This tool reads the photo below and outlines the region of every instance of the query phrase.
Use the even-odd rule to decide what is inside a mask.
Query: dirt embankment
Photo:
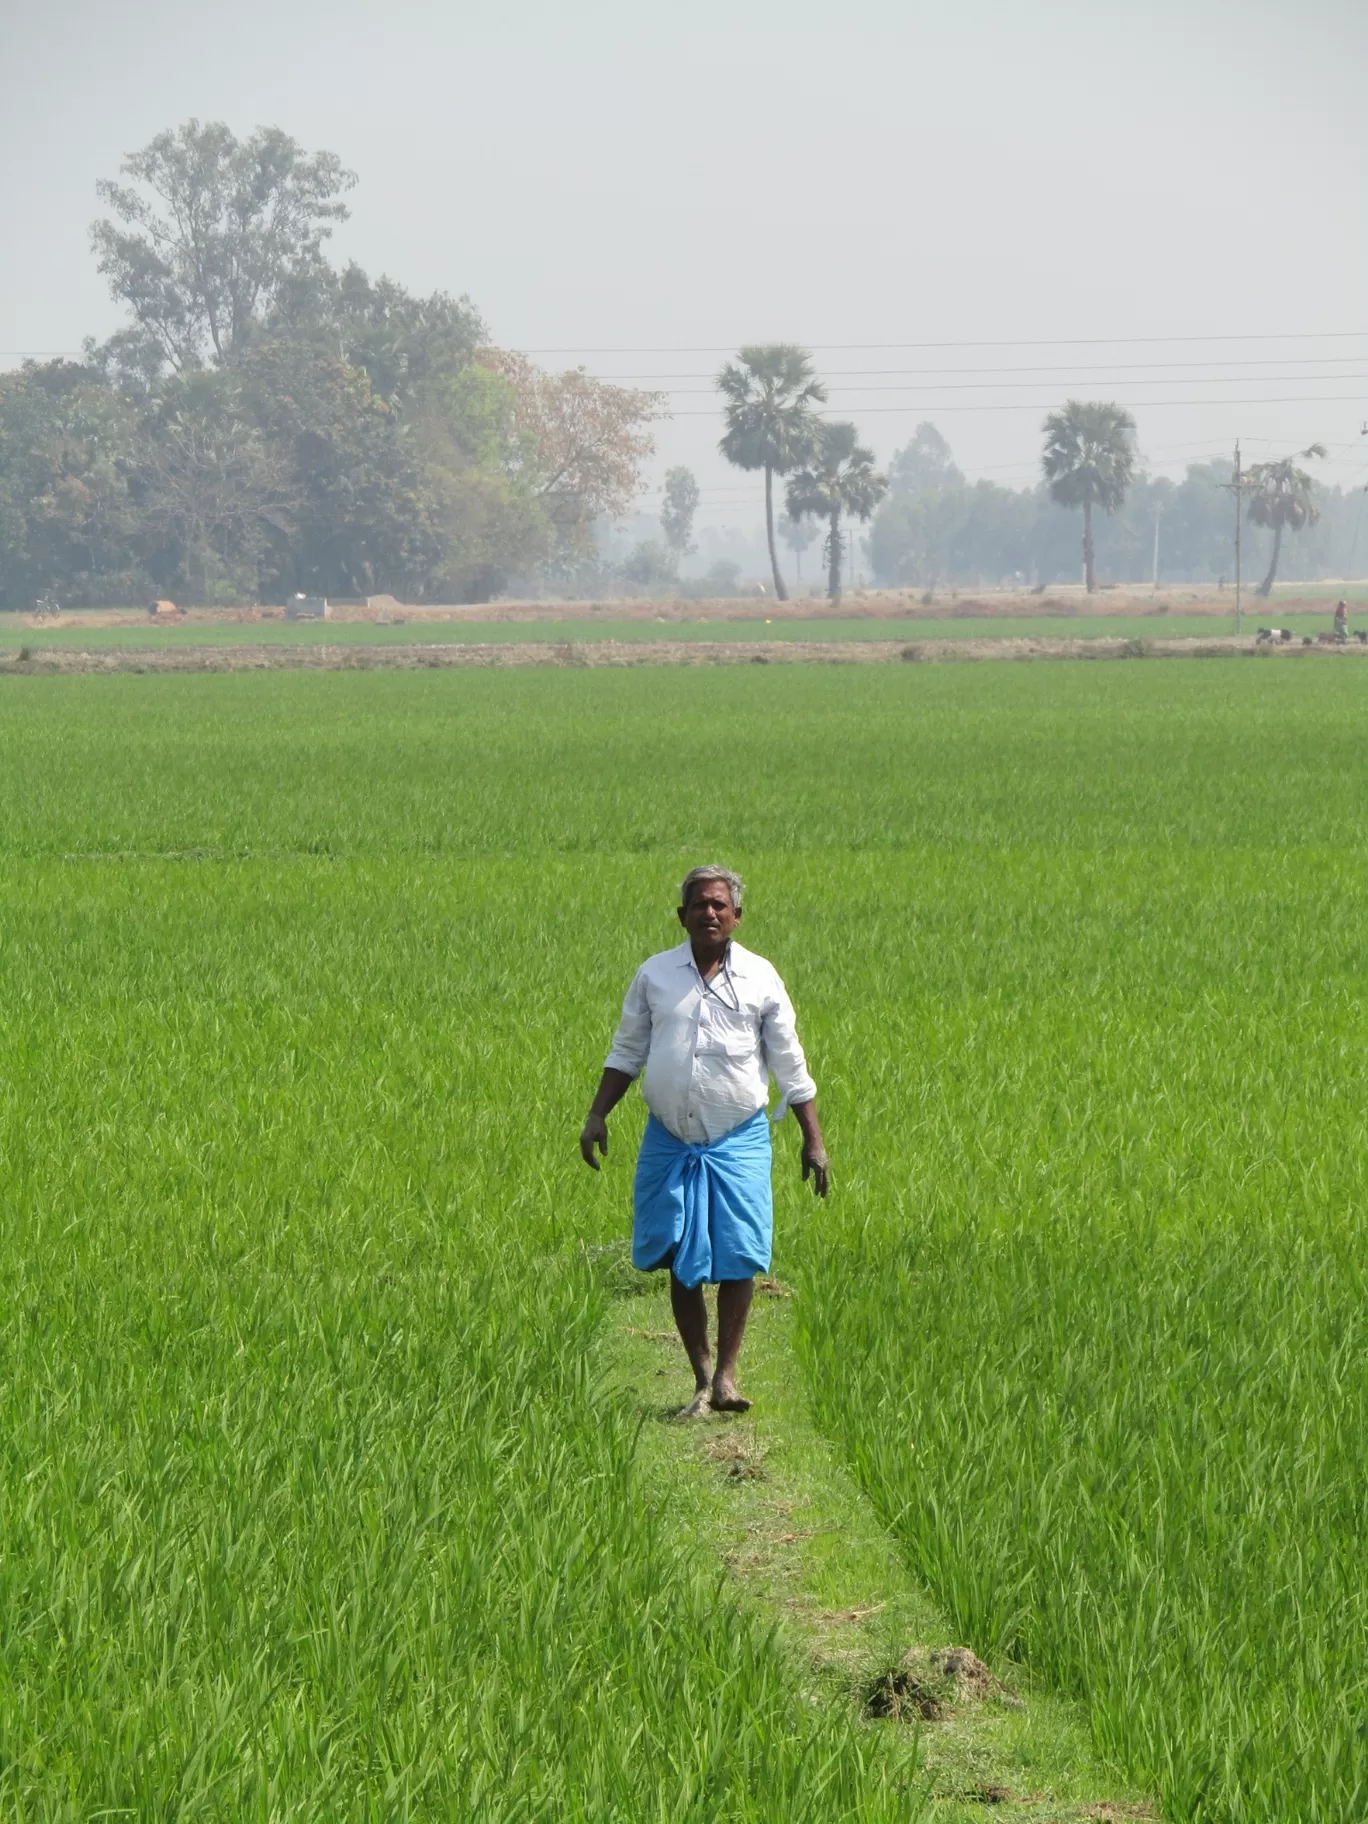
[[[628,667],[649,665],[838,664],[1054,659],[1100,660],[1257,656],[1286,660],[1319,656],[1368,656],[1368,647],[1360,643],[1268,646],[1248,637],[1155,639],[1006,637],[969,639],[806,641],[683,641],[523,642],[378,645],[277,645],[249,644],[186,646],[173,649],[33,647],[0,662],[0,671],[10,675],[199,673],[280,670],[397,670],[510,667]]]

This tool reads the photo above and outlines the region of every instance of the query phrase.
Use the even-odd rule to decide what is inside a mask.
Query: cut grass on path
[[[665,1275],[637,1279],[621,1267],[604,1337],[605,1380],[614,1404],[641,1426],[638,1458],[642,1482],[672,1542],[702,1570],[713,1564],[746,1609],[771,1624],[809,1704],[859,1716],[870,1694],[893,1673],[916,1682],[944,1714],[930,1722],[864,1719],[888,1782],[936,1824],[967,1824],[991,1804],[994,1816],[1044,1824],[1157,1816],[1121,1776],[1100,1763],[1090,1748],[1085,1709],[1050,1694],[1015,1667],[995,1665],[1002,1689],[981,1699],[937,1677],[929,1655],[959,1643],[813,1421],[792,1343],[793,1295],[777,1280],[760,1281],[743,1358],[743,1386],[757,1403],[750,1414],[683,1423],[673,1417],[689,1390],[689,1372],[671,1320]]]

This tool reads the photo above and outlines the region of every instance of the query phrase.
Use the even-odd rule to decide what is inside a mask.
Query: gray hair
[[[692,888],[706,881],[724,881],[728,886],[734,910],[740,913],[744,888],[742,879],[736,872],[719,865],[703,865],[691,869],[682,881],[680,889],[680,905],[687,908]]]

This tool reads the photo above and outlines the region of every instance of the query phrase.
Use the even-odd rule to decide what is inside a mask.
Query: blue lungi
[[[714,1143],[682,1143],[650,1114],[634,1174],[633,1265],[647,1271],[668,1267],[685,1287],[747,1278],[769,1270],[772,1241],[771,1144],[767,1112],[763,1109]]]

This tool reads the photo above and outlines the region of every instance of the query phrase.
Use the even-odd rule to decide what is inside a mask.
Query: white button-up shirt
[[[797,1035],[793,1007],[778,972],[767,961],[732,940],[723,963],[710,982],[704,980],[687,941],[651,957],[640,967],[624,999],[622,1017],[604,1065],[634,1078],[642,1073],[642,1093],[652,1113],[677,1139],[689,1143],[712,1143],[767,1106],[771,1073],[782,1097],[774,1118],[779,1119],[790,1104],[811,1101],[817,1094]]]

